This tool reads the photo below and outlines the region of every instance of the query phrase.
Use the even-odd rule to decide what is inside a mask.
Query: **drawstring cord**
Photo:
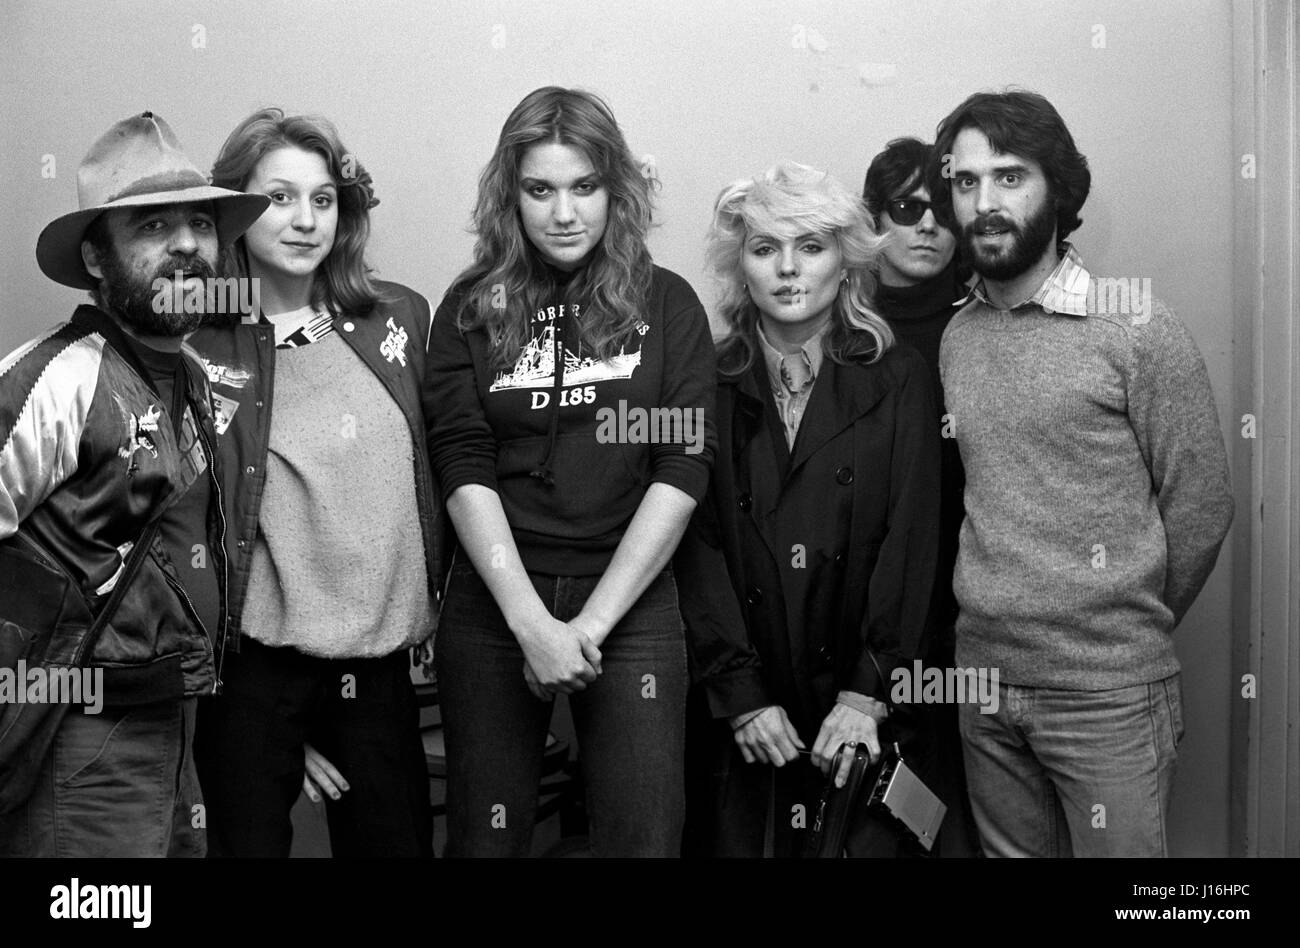
[[[553,455],[557,439],[560,413],[560,401],[565,366],[564,351],[562,338],[564,317],[560,316],[552,321],[554,344],[554,363],[552,396],[546,448],[539,462],[539,466],[530,472],[530,476],[539,480],[548,488],[554,487],[554,478],[550,463]]]

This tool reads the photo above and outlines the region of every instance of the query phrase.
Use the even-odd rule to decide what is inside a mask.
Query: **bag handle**
[[[869,646],[863,646],[875,669],[884,694],[884,703],[888,709],[891,717],[897,709],[895,704],[891,701],[889,689],[885,686],[886,680],[877,659]],[[896,757],[901,761],[903,757],[902,751],[897,741],[892,741],[892,748]],[[882,747],[882,755],[885,748]]]

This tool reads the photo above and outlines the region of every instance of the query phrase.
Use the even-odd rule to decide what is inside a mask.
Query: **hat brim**
[[[81,252],[81,246],[85,232],[95,218],[111,209],[209,201],[213,202],[219,243],[224,246],[233,241],[262,215],[271,200],[265,195],[249,194],[212,186],[203,186],[185,189],[136,195],[61,216],[46,226],[38,238],[36,254],[39,267],[52,280],[73,288],[89,290],[97,286],[98,281],[85,270]]]

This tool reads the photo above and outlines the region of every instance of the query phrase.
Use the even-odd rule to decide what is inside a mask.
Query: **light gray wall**
[[[165,116],[200,167],[208,168],[227,132],[250,110],[268,104],[328,115],[374,176],[382,204],[374,213],[372,256],[384,277],[409,284],[435,301],[468,258],[472,241],[465,231],[477,176],[511,107],[529,90],[544,84],[581,85],[607,96],[635,152],[654,156],[664,185],[652,248],[658,262],[683,274],[711,302],[700,253],[713,198],[724,184],[785,157],[823,167],[858,189],[870,158],[888,139],[908,133],[931,139],[936,122],[970,92],[1016,84],[1042,92],[1059,108],[1093,167],[1094,185],[1075,244],[1097,275],[1145,277],[1186,322],[1206,357],[1227,432],[1237,407],[1231,405],[1231,185],[1240,157],[1231,137],[1232,79],[1229,0],[1136,3],[967,0],[942,4],[897,0],[821,3],[668,0],[647,4],[544,0],[335,2],[321,0],[197,3],[7,0],[0,18],[6,49],[0,68],[0,208],[0,352],[66,316],[82,297],[43,278],[34,261],[35,238],[46,221],[75,208],[75,168],[90,143],[114,121],[147,108]],[[1176,637],[1184,667],[1187,722],[1171,824],[1174,852],[1186,855],[1227,854],[1227,712],[1233,676],[1228,666],[1230,550],[1226,546],[1217,570]],[[41,177],[44,155],[55,155],[56,178]],[[207,48],[194,49],[195,26],[202,26]]]

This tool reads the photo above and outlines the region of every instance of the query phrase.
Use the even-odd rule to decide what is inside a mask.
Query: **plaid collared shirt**
[[[1014,309],[1035,303],[1048,313],[1062,313],[1078,316],[1086,316],[1090,275],[1070,242],[1063,242],[1064,252],[1056,267],[1031,297],[1009,308]],[[976,299],[995,309],[1000,309],[988,299],[982,277],[973,284],[969,293],[953,305],[959,308]]]

